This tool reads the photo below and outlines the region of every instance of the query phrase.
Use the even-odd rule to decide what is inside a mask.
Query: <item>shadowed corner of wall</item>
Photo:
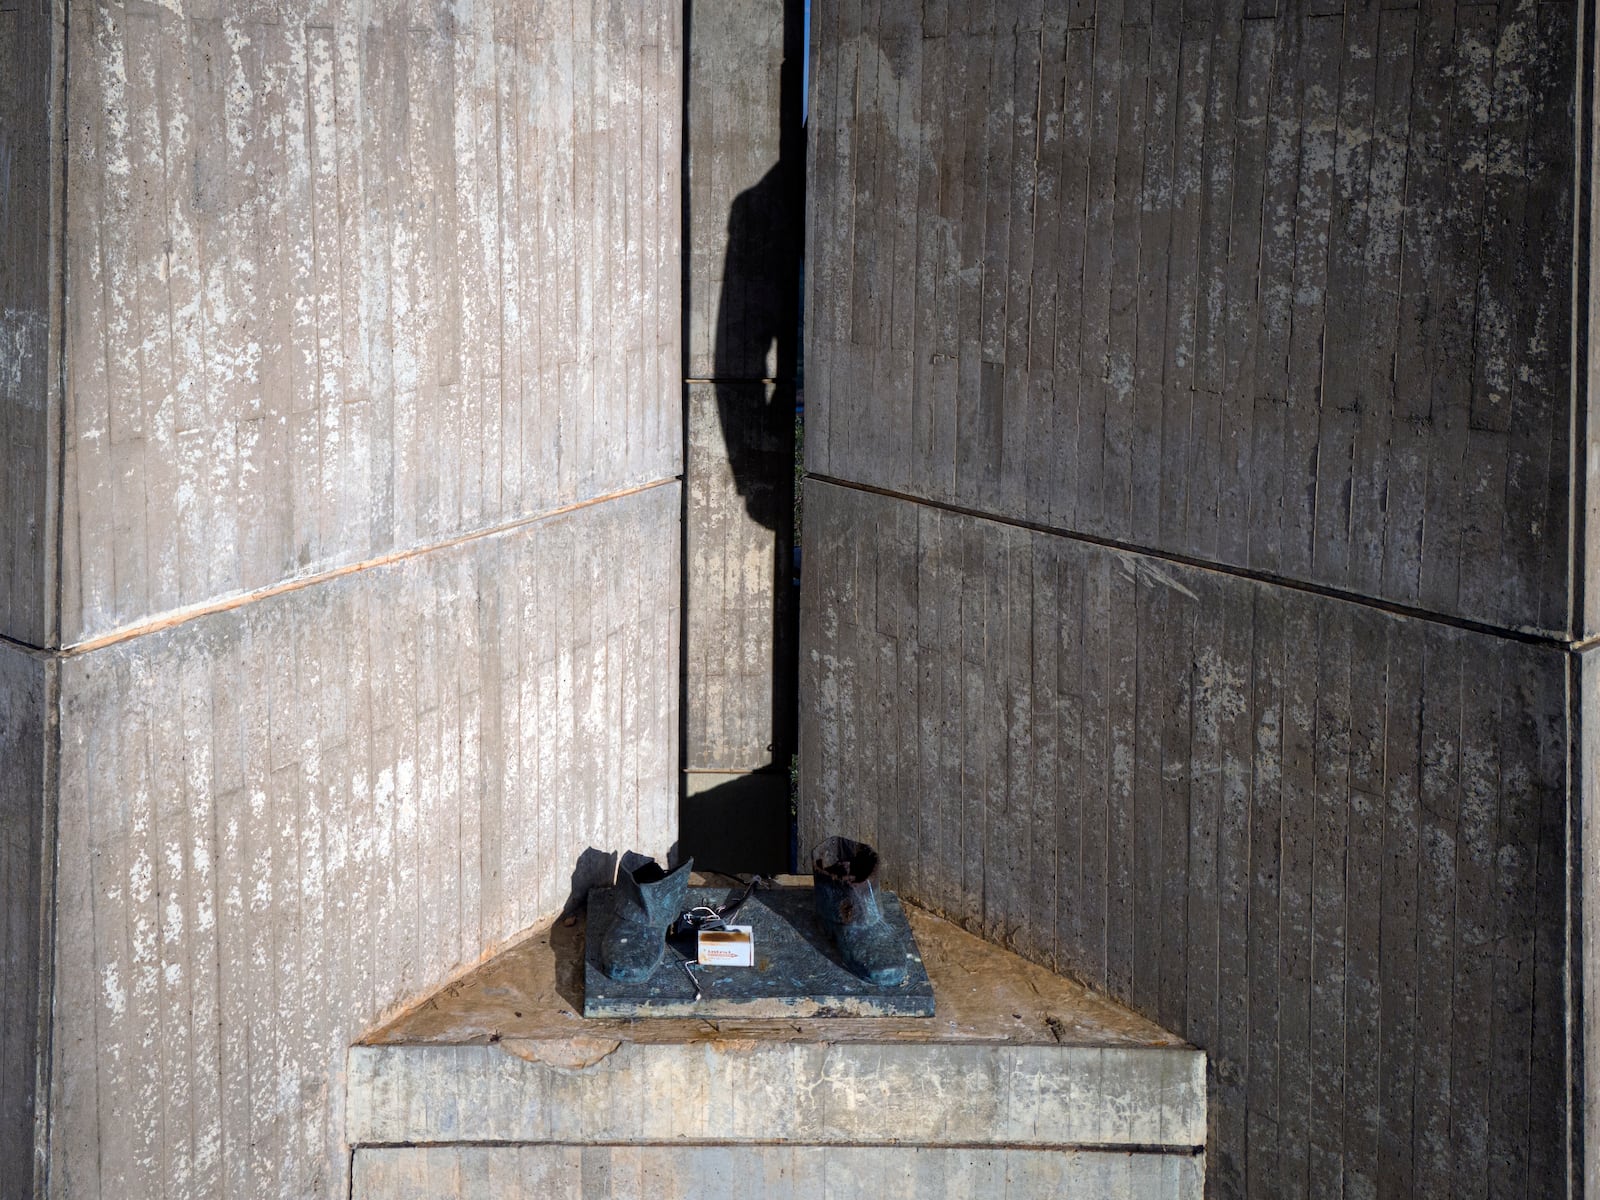
[[[711,88],[693,108],[707,120],[702,134],[685,127],[686,156],[702,156],[698,187],[685,192],[685,229],[709,266],[720,257],[720,272],[685,279],[686,288],[718,287],[710,330],[695,331],[694,342],[709,333],[711,360],[707,366],[721,439],[705,429],[702,442],[686,448],[717,481],[702,513],[704,533],[728,562],[750,564],[730,589],[725,581],[706,588],[707,613],[732,613],[729,629],[713,630],[714,621],[693,626],[707,644],[684,649],[709,665],[698,675],[684,667],[688,687],[719,690],[717,710],[729,716],[727,725],[699,742],[684,734],[679,847],[704,872],[773,874],[789,870],[792,853],[793,799],[789,765],[798,741],[798,591],[795,585],[796,415],[800,360],[805,158],[803,115],[805,15],[804,0],[779,0],[779,4],[733,8],[732,24],[711,34],[707,46],[778,71],[777,110],[734,107],[721,70],[689,77],[686,86]],[[782,15],[782,56],[772,61],[773,19]],[[697,595],[686,561],[686,614]],[[755,181],[732,196],[726,188],[733,179]],[[685,695],[685,714],[707,698]],[[727,157],[715,173],[707,168],[710,157]],[[690,213],[691,192],[704,209]]]
[[[737,774],[691,773],[686,776],[686,790],[680,814],[680,843],[693,851],[697,871],[729,874],[778,874],[790,871],[790,778],[779,770]]]
[[[590,846],[581,853],[574,866],[571,877],[569,895],[561,910],[561,919],[573,916],[585,907],[590,888],[611,886],[615,881],[619,857],[617,851],[606,852]]]
[[[714,376],[719,415],[733,481],[751,519],[767,530],[782,530],[791,520],[795,384],[798,363],[800,259],[797,248],[801,226],[795,166],[781,162],[774,164],[757,184],[738,194],[731,205],[714,335]]]

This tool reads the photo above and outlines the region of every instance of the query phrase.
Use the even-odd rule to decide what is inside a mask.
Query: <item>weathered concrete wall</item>
[[[802,6],[798,0],[695,0],[689,5],[686,150],[684,299],[687,436],[685,699],[684,755],[686,845],[697,853],[719,853],[707,838],[727,829],[729,816],[742,825],[746,844],[716,865],[738,870],[786,868],[790,756],[794,753],[797,598],[793,584],[794,414],[797,365],[803,173],[800,116]],[[747,858],[759,843],[776,846],[759,864]],[[776,770],[755,780],[747,775],[765,768]]]
[[[787,762],[794,749],[797,600],[792,583],[794,447],[793,389],[756,382],[735,384],[690,383],[687,388],[689,444],[686,472],[687,669],[685,767],[696,771],[747,772],[774,765],[784,770],[783,793],[787,802]],[[725,423],[718,413],[730,395],[749,402],[735,422]]]
[[[683,1147],[661,1146],[452,1146],[359,1150],[354,1158],[356,1200],[449,1200],[467,1196],[493,1196],[508,1200],[595,1200],[650,1195],[666,1200],[692,1200],[696,1197],[750,1195],[786,1200],[825,1196],[832,1200],[963,1200],[970,1196],[1045,1197],[1126,1197],[1130,1200],[1193,1200],[1201,1194],[1200,1167],[1195,1159],[1089,1151],[881,1149],[854,1150],[837,1146]]]
[[[818,4],[808,235],[808,470],[825,480],[808,483],[802,691],[802,829],[883,842],[894,884],[972,926],[1105,987],[1208,1049],[1213,1067],[1208,1191],[1217,1196],[1564,1193],[1577,1145],[1568,1132],[1576,967],[1567,930],[1573,797],[1572,647],[1592,626],[1568,545],[1592,540],[1572,462],[1590,434],[1574,412],[1574,334],[1588,330],[1573,293],[1580,152],[1576,101],[1584,71],[1577,10],[1553,5],[1094,2],[864,5]]]
[[[798,266],[803,177],[800,84],[803,8],[784,0],[692,0],[689,6],[686,152],[685,360],[689,379],[771,380],[780,377],[792,383],[794,363],[780,361],[780,346],[792,359],[798,309]]]
[[[743,1144],[787,1143],[815,1146],[957,1146],[1076,1147],[1190,1155],[1203,1138],[1206,1121],[1203,1055],[1185,1046],[1109,1045],[1094,1030],[1081,1044],[1016,1044],[977,1039],[941,1043],[918,1038],[832,1042],[810,1030],[789,1042],[758,1029],[746,1040],[625,1041],[582,1070],[542,1061],[538,1039],[505,1045],[364,1046],[351,1049],[350,1141],[358,1146],[443,1143]]]
[[[377,1017],[431,989],[567,900],[577,858],[588,847],[666,854],[675,835],[677,485],[665,486],[209,615],[64,660],[50,1195],[65,1197],[339,1196],[346,1185],[341,1119],[346,1048]]]
[[[818,4],[810,191],[807,469],[816,473],[1492,624],[1564,634],[1574,629],[1567,576],[1577,11],[1561,4],[1345,4],[1340,0],[1120,0],[864,6],[840,1]]]
[[[1575,947],[1581,958],[1581,971],[1575,972],[1575,985],[1583,999],[1600,995],[1600,906],[1595,899],[1600,893],[1600,749],[1600,656],[1593,648],[1574,657],[1571,689],[1575,696],[1581,724],[1574,763],[1577,776],[1571,788],[1580,805],[1577,826],[1581,833],[1580,853],[1575,856],[1580,893],[1584,900],[1578,926],[1573,932]],[[1576,1034],[1583,1053],[1581,1077],[1575,1074],[1574,1085],[1581,1079],[1582,1096],[1600,1096],[1600,1006],[1587,999],[1581,1009],[1581,1027]],[[1573,1131],[1582,1137],[1584,1195],[1600,1195],[1600,1156],[1594,1152],[1600,1145],[1600,1104],[1585,1103]]]
[[[56,491],[52,469],[53,415],[60,396],[50,377],[50,346],[55,274],[54,207],[60,172],[54,144],[52,91],[59,84],[57,18],[50,0],[26,0],[0,9],[0,636],[40,647],[50,641],[52,620],[53,524],[49,501]]]
[[[545,1145],[514,1147],[443,1147],[362,1149],[355,1154],[353,1195],[359,1200],[455,1200],[459,1197],[493,1196],[505,1200],[603,1200],[650,1195],[670,1200],[756,1194],[769,1200],[931,1200],[994,1196],[1194,1200],[1203,1193],[1196,1159],[1086,1151],[974,1150],[914,1148],[899,1150],[777,1146],[749,1147],[640,1147]]]
[[[336,1104],[346,1046],[362,1029],[564,902],[585,848],[666,853],[675,837],[682,432],[679,345],[681,22],[677,9],[586,0],[551,3],[67,3],[67,94],[33,115],[66,123],[64,208],[22,210],[3,247],[49,232],[64,248],[64,339],[0,398],[6,433],[0,566],[21,553],[39,578],[0,577],[6,636],[54,649],[60,748],[29,714],[19,754],[43,753],[42,783],[6,762],[6,921],[32,923],[56,901],[50,961],[32,964],[7,928],[5,1151],[16,1136],[13,1039],[42,980],[51,987],[46,1195],[68,1197],[342,1196],[349,1175]],[[40,528],[62,513],[62,562],[10,526],[60,476]],[[65,379],[60,453],[34,435],[43,379]],[[37,304],[37,268],[5,275],[6,303]],[[34,96],[32,41],[3,49]],[[8,308],[0,345],[36,337]],[[0,25],[37,27],[45,10],[31,1]],[[0,165],[33,163],[11,148],[9,114]],[[6,1163],[0,1194],[27,1193]],[[37,614],[59,604],[60,638]]]
[[[59,41],[50,3],[36,0],[0,10],[0,636],[20,645],[0,641],[0,1195],[31,1195],[35,1176],[35,1086],[39,1059],[40,965],[45,803],[49,721],[48,662],[24,649],[49,643],[51,618],[49,526],[51,407],[56,395],[49,381],[53,194],[59,173],[52,161],[52,94]]]
[[[48,963],[41,963],[45,902],[47,777],[53,766],[51,749],[52,663],[27,648],[51,644],[54,613],[53,435],[59,392],[51,378],[51,319],[59,292],[53,285],[55,206],[60,173],[55,147],[53,90],[59,82],[59,25],[49,0],[29,0],[0,9],[0,640],[0,825],[0,1197],[32,1197],[41,1170],[36,1158],[37,1083],[41,1065],[41,1000],[49,995]]]
[[[1207,1175],[1216,1195],[1508,1195],[1558,1190],[1566,1168],[1567,691],[1564,651],[1382,612],[1367,606],[810,481],[802,686],[814,719],[802,726],[802,845],[842,830],[880,847],[889,884],[1004,944],[1095,985],[1206,1049],[1212,1070]]]
[[[541,5],[268,0],[244,6],[188,0],[166,5],[70,4],[69,327],[63,639],[70,644],[163,612],[509,522],[563,504],[678,473],[682,416],[658,398],[678,392],[680,43],[676,8],[579,0]]]
[[[40,998],[48,994],[47,979],[40,973],[41,919],[48,911],[43,903],[45,803],[50,740],[51,665],[45,658],[0,642],[0,1197],[33,1197],[36,1075],[39,1066]]]

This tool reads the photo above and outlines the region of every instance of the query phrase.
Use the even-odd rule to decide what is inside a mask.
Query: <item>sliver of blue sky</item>
[[[809,96],[809,60],[811,17],[811,0],[806,0],[804,11],[803,53],[802,86],[802,123],[804,124],[808,116]]]

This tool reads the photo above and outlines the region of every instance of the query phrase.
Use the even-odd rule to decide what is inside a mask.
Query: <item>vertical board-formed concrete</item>
[[[1595,898],[1600,892],[1600,752],[1600,655],[1593,648],[1574,657],[1571,684],[1581,717],[1573,792],[1580,804],[1578,828],[1582,830],[1581,853],[1578,857],[1579,885],[1584,900],[1579,928],[1574,931],[1575,947],[1581,955],[1582,966],[1576,980],[1583,997],[1593,997],[1600,988],[1600,905]],[[1578,1032],[1583,1055],[1583,1072],[1574,1082],[1585,1097],[1600,1095],[1600,1012],[1592,1002],[1582,1005],[1582,1027]],[[1585,1104],[1577,1127],[1585,1151],[1582,1180],[1586,1195],[1600,1195],[1600,1156],[1593,1152],[1600,1144],[1600,1104]]]
[[[685,360],[689,379],[792,379],[801,227],[800,96],[801,8],[790,0],[694,0],[689,4],[685,200]],[[781,361],[779,342],[792,361]]]
[[[259,601],[64,660],[50,1191],[53,1197],[324,1197],[344,1194],[343,1073],[347,1046],[379,1016],[417,998],[568,900],[577,859],[587,848],[666,854],[675,836],[678,488],[670,485]]]
[[[1187,1046],[1150,1046],[1138,1030],[1119,1040],[1070,1026],[1057,1013],[1063,1041],[1025,1045],[985,1039],[915,1032],[877,1042],[857,1028],[835,1042],[812,1021],[771,1038],[772,1021],[722,1040],[701,1025],[687,1041],[616,1042],[614,1021],[604,1036],[576,1039],[601,1048],[586,1066],[559,1065],[566,1041],[516,1040],[510,1044],[359,1046],[350,1051],[347,1135],[352,1145],[469,1143],[728,1144],[787,1143],[831,1147],[956,1146],[1077,1147],[1190,1155],[1205,1137],[1205,1056]]]
[[[1593,30],[1579,10],[1553,4],[1364,4],[1317,0],[852,3],[816,5],[807,266],[808,484],[802,686],[802,824],[807,836],[849,832],[881,842],[900,887],[978,930],[1103,986],[1206,1048],[1213,1068],[1207,1191],[1219,1197],[1565,1194],[1575,1163],[1595,1158],[1578,1143],[1580,970],[1570,919],[1577,753],[1572,648],[1594,628],[1584,512],[1594,510],[1573,465],[1594,459],[1587,384],[1590,189]]]
[[[796,0],[695,0],[688,8],[684,284],[687,439],[685,697],[684,766],[743,790],[732,804],[740,809],[754,792],[740,774],[777,766],[769,793],[781,827],[787,816],[787,768],[794,749],[797,598],[792,582],[794,445],[803,170],[800,123],[801,4]],[[692,798],[700,780],[692,776],[685,788]]]
[[[686,767],[704,771],[748,772],[775,764],[786,770],[793,748],[797,600],[792,583],[794,448],[792,389],[768,382],[687,385],[689,444],[685,538],[687,582]],[[718,412],[735,411],[734,420],[725,422]]]
[[[1206,1174],[1214,1196],[1510,1196],[1564,1194],[1567,1166],[1568,655],[1558,646],[1530,644],[813,481],[807,484],[802,838],[841,833],[871,841],[883,854],[886,883],[1001,943],[1101,988],[1206,1050],[1211,1071]]]
[[[678,7],[579,0],[461,4],[176,0],[159,4],[23,2],[0,14],[0,189],[6,208],[0,366],[0,633],[57,651],[58,689],[5,758],[5,1193],[32,1064],[24,1008],[48,985],[47,1196],[67,1198],[340,1197],[349,1185],[337,1104],[346,1047],[362,1030],[567,901],[584,850],[668,852],[675,838],[682,435],[679,272],[683,22]],[[45,373],[48,276],[36,262],[52,242],[64,247],[59,358]],[[65,22],[65,97],[48,97],[48,11]],[[46,963],[26,957],[26,933],[53,916]],[[65,174],[64,203],[53,214],[39,191],[51,171]],[[59,506],[63,561],[45,544]],[[52,121],[68,131],[49,156],[41,146]],[[39,755],[43,781],[12,767]],[[47,420],[51,377],[65,392]]]
[[[819,474],[1506,627],[1567,634],[1577,622],[1569,601],[1570,412],[1577,10],[1561,4],[1362,4],[1320,0],[1107,0],[865,5],[817,3],[809,190],[807,469]]]
[[[51,325],[54,185],[59,179],[59,164],[52,159],[52,88],[58,39],[52,36],[57,21],[50,0],[23,0],[0,8],[0,636],[41,647],[51,638],[51,590],[48,583],[55,553],[47,542],[52,525],[47,512],[47,498],[53,495],[50,424],[54,393],[48,368]]]
[[[182,0],[164,5],[75,3],[68,6],[67,395],[62,633],[69,644],[185,606],[507,523],[554,507],[678,473],[682,451],[678,394],[681,14],[676,6],[588,0],[446,4]]]
[[[754,1195],[774,1200],[963,1200],[969,1197],[1009,1197],[1013,1200],[1198,1200],[1203,1191],[1199,1158],[1018,1149],[854,1149],[830,1146],[694,1147],[656,1146],[555,1146],[386,1147],[356,1150],[354,1195],[359,1200],[464,1200],[468,1197],[495,1197],[499,1200],[614,1200],[645,1195],[671,1200]]]
[[[34,1197],[35,1161],[36,1073],[39,1067],[40,999],[44,988],[40,970],[41,918],[46,914],[42,884],[47,855],[45,826],[50,697],[48,676],[52,668],[45,659],[0,643],[0,1198],[15,1200]]]
[[[896,1150],[783,1145],[754,1147],[556,1146],[363,1148],[354,1155],[354,1200],[459,1200],[492,1196],[500,1200],[619,1200],[647,1195],[669,1200],[748,1195],[774,1200],[965,1200],[970,1197],[1051,1198],[1065,1200],[1198,1200],[1203,1191],[1201,1163],[1195,1157],[1016,1149],[955,1149],[912,1147]]]

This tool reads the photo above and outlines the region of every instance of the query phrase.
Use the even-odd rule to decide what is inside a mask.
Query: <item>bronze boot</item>
[[[692,863],[692,858],[669,873],[651,859],[634,867],[619,869],[611,921],[604,933],[600,949],[600,963],[607,976],[616,981],[637,982],[650,978],[663,956],[667,929],[683,911]]]
[[[814,902],[816,914],[835,942],[848,969],[875,984],[892,987],[903,982],[906,975],[906,953],[901,941],[882,916],[874,887],[879,857],[873,847],[839,836],[824,841],[813,853]]]

